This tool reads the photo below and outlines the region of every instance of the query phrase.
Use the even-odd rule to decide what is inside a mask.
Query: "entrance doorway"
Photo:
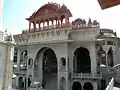
[[[39,69],[40,69],[40,65],[42,66],[42,70],[41,68],[42,71],[42,87],[46,90],[57,90],[57,60],[55,52],[50,48],[46,47],[45,47],[40,50],[38,52],[36,57],[37,63],[41,63],[41,64],[35,64],[35,67],[36,71],[35,69],[36,73],[34,74],[37,74],[39,78],[40,76],[41,78],[40,74],[41,75],[40,73],[38,74],[37,73],[40,72],[41,72]]]

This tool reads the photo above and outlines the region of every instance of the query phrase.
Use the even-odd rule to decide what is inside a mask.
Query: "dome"
[[[93,22],[93,25],[99,24],[98,23],[95,19]]]
[[[86,24],[85,18],[83,21],[83,24]]]
[[[92,24],[92,22],[90,18],[89,17],[88,24]]]
[[[67,7],[65,5],[61,5],[63,6],[59,9],[62,10],[67,10]]]

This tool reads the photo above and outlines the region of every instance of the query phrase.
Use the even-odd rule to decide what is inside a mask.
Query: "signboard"
[[[102,9],[106,9],[120,4],[120,0],[98,0],[99,3]]]

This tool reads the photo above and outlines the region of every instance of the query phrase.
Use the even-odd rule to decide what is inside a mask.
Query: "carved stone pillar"
[[[53,24],[54,20],[52,20],[52,26],[54,26],[54,22]]]
[[[39,22],[39,32],[41,29],[41,22]]]
[[[31,22],[29,22],[29,33],[31,30]]]
[[[32,23],[34,24],[34,33],[36,30],[36,22]]]
[[[60,18],[58,16],[58,27],[60,27]]]
[[[45,22],[43,20],[43,29],[44,31]]]
[[[47,26],[49,30],[49,21],[47,21]]]
[[[17,70],[19,70],[20,66],[20,56],[21,58],[20,54],[21,56],[20,49],[18,47],[17,56]]]
[[[69,16],[68,18],[68,24],[69,22]]]
[[[65,25],[68,21],[67,20],[67,16],[65,16]]]
[[[58,27],[57,24],[57,19],[56,22],[56,29]]]

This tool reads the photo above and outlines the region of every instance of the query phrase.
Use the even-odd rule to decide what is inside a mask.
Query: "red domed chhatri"
[[[69,9],[66,9],[68,8],[64,5],[60,6],[59,4],[53,3],[49,3],[42,6],[42,7],[37,10],[37,12],[35,12],[28,18],[27,19],[29,22],[29,32],[34,32],[39,31],[45,29],[50,29],[57,28],[68,27],[70,26],[69,21],[69,17],[72,17],[72,15]],[[33,25],[34,29],[32,31],[31,27],[31,23],[33,23]],[[39,26],[37,31],[36,25],[37,23]],[[63,20],[65,19],[65,21],[63,24]],[[48,25],[45,25],[46,24]]]

